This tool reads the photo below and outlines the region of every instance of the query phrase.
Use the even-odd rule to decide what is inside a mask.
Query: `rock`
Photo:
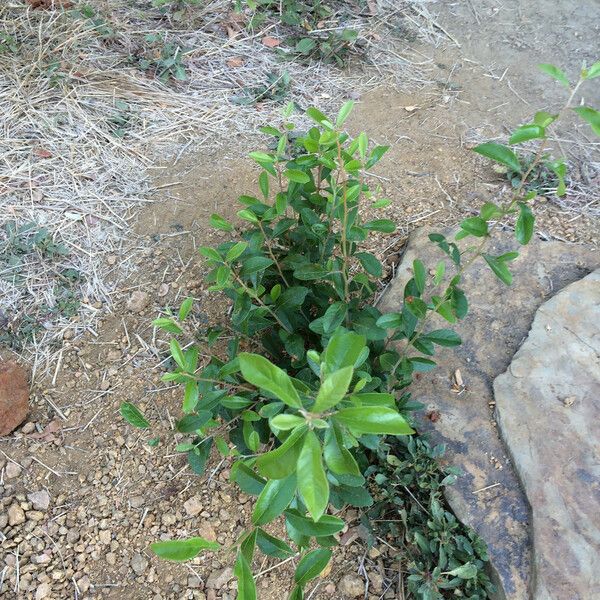
[[[201,513],[203,509],[203,503],[201,497],[196,495],[188,499],[183,505],[187,515],[190,516],[195,516]]]
[[[24,523],[26,519],[24,510],[17,504],[13,503],[8,509],[8,524],[11,526],[15,526]]]
[[[136,290],[130,296],[127,302],[127,309],[131,311],[131,312],[140,313],[148,306],[150,298],[148,293],[142,291]]]
[[[26,422],[21,429],[21,433],[28,435],[34,432],[35,430],[35,424],[32,422]]]
[[[144,573],[148,566],[148,560],[142,555],[138,553],[135,553],[132,558],[130,563],[131,567],[136,574],[140,575]]]
[[[47,582],[40,584],[36,589],[35,596],[35,600],[42,600],[49,597],[51,593],[51,585]]]
[[[136,509],[139,508],[144,505],[145,501],[144,497],[139,495],[138,496],[134,496],[130,498],[129,502],[130,502],[131,507]]]
[[[196,589],[200,589],[203,587],[203,583],[201,579],[196,575],[190,575],[189,577],[188,575],[187,586],[189,588]]]
[[[26,372],[23,368],[14,361],[0,363],[0,436],[8,435],[26,419],[29,409],[29,389]]]
[[[227,585],[227,584],[233,577],[233,571],[231,567],[227,567],[221,570],[213,571],[209,576],[206,582],[206,589],[220,589]]]
[[[469,301],[469,314],[454,328],[462,336],[463,344],[456,348],[440,349],[436,354],[437,369],[421,375],[410,388],[414,399],[427,406],[419,416],[421,431],[429,431],[432,443],[445,443],[447,447],[446,460],[464,472],[455,485],[446,489],[446,497],[458,518],[475,529],[487,544],[495,583],[507,600],[527,599],[531,583],[531,559],[529,507],[492,418],[493,395],[492,384],[495,377],[504,372],[529,329],[535,312],[542,303],[562,288],[600,266],[600,257],[597,251],[581,246],[533,239],[529,245],[519,248],[521,256],[509,265],[515,276],[512,286],[507,287],[498,280],[483,261],[474,262],[464,275],[462,284]],[[418,230],[411,236],[394,280],[378,306],[382,312],[398,311],[402,303],[404,285],[412,275],[412,264],[415,257],[423,260],[427,268],[433,268],[444,255],[427,237],[430,231]],[[494,237],[490,253],[496,254],[515,249],[517,245],[511,232],[503,232]],[[438,319],[431,321],[434,328],[447,328],[448,322]],[[456,374],[463,380],[463,386],[456,385]],[[437,419],[426,418],[434,413]]]
[[[365,583],[362,578],[354,574],[349,574],[342,577],[339,583],[338,588],[342,595],[347,598],[356,598],[364,596],[365,592]]]
[[[44,511],[48,509],[50,502],[50,497],[49,493],[45,490],[41,490],[36,492],[33,492],[27,495],[28,500],[32,503],[34,509],[40,511]]]
[[[534,600],[586,598],[600,598],[600,474],[598,467],[600,440],[598,425],[600,418],[600,269],[585,278],[568,286],[538,309],[527,339],[515,355],[507,371],[494,380],[494,391],[498,424],[531,506],[533,523],[534,561]]]
[[[21,474],[22,469],[19,465],[9,460],[5,468],[5,475],[6,479],[13,479],[17,477]]]

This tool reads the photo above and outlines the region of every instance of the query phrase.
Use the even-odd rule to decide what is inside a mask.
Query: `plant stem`
[[[481,256],[486,245],[491,236],[492,232],[498,227],[504,217],[511,213],[515,206],[522,198],[523,192],[529,176],[542,159],[544,151],[548,143],[548,138],[544,137],[538,148],[534,157],[527,170],[523,173],[518,187],[512,196],[509,203],[501,209],[502,213],[498,219],[492,224],[487,233],[482,239],[480,243],[475,247],[474,252],[468,260],[460,266],[456,274],[461,278],[465,271]],[[401,363],[406,357],[411,346],[421,337],[430,318],[435,311],[430,311],[421,321],[417,329],[400,354],[399,358],[392,369],[392,378],[388,386],[388,390],[391,390],[393,385],[397,380],[395,373]],[[566,103],[560,110],[555,121],[569,108],[572,101],[582,82],[581,78],[571,91],[570,95]],[[442,299],[441,304],[449,300],[449,295],[452,290],[448,287]]]

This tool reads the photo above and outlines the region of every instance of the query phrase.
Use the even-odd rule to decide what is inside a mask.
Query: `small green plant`
[[[0,32],[0,54],[8,53],[15,54],[19,51],[19,46],[15,38],[9,34],[5,32]]]
[[[181,21],[187,18],[189,14],[188,9],[199,6],[203,0],[152,0],[152,6],[159,9],[163,15],[164,14],[170,13],[174,21]]]
[[[276,102],[282,102],[289,94],[291,83],[289,72],[285,71],[280,75],[273,73],[268,73],[266,83],[259,86],[244,88],[241,93],[230,98],[233,103],[243,105],[252,105],[264,101],[270,100]]]
[[[165,37],[158,34],[150,34],[145,36],[145,41],[153,45],[146,55],[137,59],[137,65],[141,70],[153,72],[154,76],[165,84],[172,79],[179,81],[185,81],[188,79],[184,63],[183,58],[187,50],[175,42],[167,42]]]
[[[116,33],[113,27],[105,18],[98,14],[94,8],[88,4],[78,6],[75,10],[71,11],[74,17],[86,20],[90,29],[96,33],[101,40],[106,41],[111,40],[116,38]]]
[[[461,524],[446,507],[443,492],[444,487],[452,485],[461,473],[455,468],[441,466],[439,461],[443,456],[445,449],[442,445],[432,447],[425,439],[413,436],[407,438],[388,439],[379,446],[366,473],[377,485],[376,504],[367,510],[368,520],[376,525],[378,534],[390,534],[402,543],[401,555],[394,557],[408,567],[410,573],[407,579],[408,590],[417,598],[440,600],[446,597],[456,597],[484,600],[495,590],[484,568],[489,559],[485,545],[473,530]]]
[[[311,37],[301,37],[295,36],[291,38],[294,44],[294,49],[295,53],[307,58],[319,60],[326,62],[334,62],[341,67],[345,65],[348,55],[354,47],[356,41],[358,37],[358,31],[351,29],[344,29],[340,31],[327,32],[320,35],[316,29]]]
[[[176,448],[187,455],[191,470],[202,475],[213,445],[222,456],[235,458],[230,477],[244,492],[257,497],[250,523],[233,545],[239,600],[255,600],[256,588],[251,565],[256,551],[279,558],[299,556],[290,598],[302,600],[306,584],[326,567],[344,521],[328,513],[328,505],[369,507],[374,501],[365,484],[371,462],[389,465],[434,493],[432,526],[413,532],[411,539],[421,548],[409,584],[417,597],[425,599],[464,590],[473,598],[484,598],[489,581],[480,573],[486,555],[478,539],[461,528],[439,502],[437,471],[428,462],[424,473],[414,466],[427,447],[407,441],[411,464],[397,464],[383,436],[413,436],[411,412],[415,407],[406,391],[416,373],[434,369],[436,347],[459,346],[461,339],[450,327],[469,312],[467,298],[461,286],[464,273],[475,260],[484,260],[503,283],[511,285],[510,263],[519,256],[516,250],[494,256],[486,248],[497,225],[515,217],[515,240],[526,245],[534,234],[534,217],[530,204],[536,193],[525,189],[529,177],[545,154],[548,128],[566,111],[583,81],[600,76],[600,62],[594,65],[571,87],[568,101],[560,112],[517,128],[508,143],[514,145],[534,139],[541,140],[533,161],[525,167],[509,145],[482,143],[474,151],[521,173],[521,182],[506,203],[484,203],[478,216],[463,219],[453,241],[433,232],[429,237],[440,249],[442,258],[433,266],[416,259],[398,312],[383,314],[371,303],[384,268],[376,256],[362,248],[370,236],[392,233],[396,226],[389,219],[364,217],[365,212],[385,208],[390,201],[371,192],[364,175],[386,154],[387,146],[371,146],[365,132],[353,138],[343,129],[353,103],[344,104],[334,121],[313,107],[306,114],[315,123],[306,133],[294,136],[294,125],[288,121],[294,105],[286,107],[283,125],[261,128],[276,141],[274,151],[249,154],[260,167],[257,196],[241,195],[238,217],[247,226],[240,230],[218,214],[211,217],[213,227],[232,234],[233,240],[199,250],[209,265],[209,291],[228,296],[232,305],[231,322],[226,337],[221,329],[209,329],[202,337],[185,322],[192,308],[192,299],[184,300],[177,315],[158,318],[153,324],[174,335],[169,345],[174,367],[162,379],[183,386],[183,415],[176,429],[189,437]],[[203,550],[217,551],[220,545],[197,537],[152,544],[155,554],[173,560],[188,560]],[[440,531],[451,535],[452,553],[435,561],[431,553],[441,545]],[[291,543],[265,532],[265,526],[281,517]],[[573,108],[597,131],[598,113],[590,108]],[[128,408],[121,413],[133,425],[146,427],[145,417]],[[565,162],[556,160],[554,169],[559,182],[564,182]],[[562,71],[552,67],[551,75],[564,84]],[[376,466],[374,475],[390,476]]]

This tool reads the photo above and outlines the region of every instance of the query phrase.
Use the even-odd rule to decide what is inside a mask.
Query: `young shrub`
[[[191,298],[183,302],[178,315],[157,319],[153,324],[175,335],[169,348],[176,368],[162,379],[183,385],[183,416],[177,423],[177,431],[195,434],[192,442],[177,448],[187,453],[191,469],[201,476],[213,444],[222,455],[235,457],[230,476],[244,492],[257,497],[250,523],[234,545],[239,600],[257,598],[251,567],[255,550],[280,559],[300,553],[290,598],[301,599],[305,585],[326,567],[344,521],[327,513],[329,505],[367,507],[373,504],[364,475],[373,456],[386,457],[382,436],[414,435],[409,412],[417,406],[403,390],[412,383],[413,373],[433,369],[436,346],[453,347],[462,342],[450,327],[467,314],[468,302],[461,285],[463,272],[476,260],[483,259],[507,286],[513,281],[508,265],[519,256],[516,250],[497,256],[485,252],[491,233],[506,218],[516,215],[515,235],[518,244],[527,244],[533,235],[532,193],[525,188],[529,175],[545,154],[548,127],[569,108],[582,81],[600,76],[600,62],[583,72],[563,109],[555,115],[537,113],[533,123],[522,126],[511,137],[510,144],[540,138],[539,150],[527,168],[510,147],[489,142],[473,150],[522,174],[521,181],[506,204],[485,203],[478,216],[463,220],[454,241],[433,233],[429,238],[442,250],[442,260],[435,266],[415,260],[399,312],[384,314],[371,305],[382,265],[374,255],[361,249],[372,233],[392,233],[396,226],[387,219],[364,219],[361,207],[381,208],[389,202],[374,198],[362,174],[380,161],[388,147],[370,145],[365,132],[352,139],[343,129],[353,103],[345,103],[334,122],[314,107],[306,112],[315,125],[297,137],[290,123],[261,129],[274,138],[273,151],[249,154],[260,167],[257,196],[241,196],[238,217],[247,224],[239,231],[219,214],[211,217],[212,226],[236,235],[231,241],[199,249],[210,267],[209,290],[227,294],[233,306],[226,355],[214,355],[200,365],[196,334],[187,331],[186,318],[192,308]],[[477,578],[486,552],[478,550],[475,555],[457,553],[447,568],[437,566],[441,583],[464,579],[463,591],[485,590],[489,581]],[[206,549],[213,551],[219,546],[198,538],[156,543],[152,549],[163,558],[186,561]],[[291,543],[268,534],[263,527],[281,517]],[[132,425],[147,427],[146,418],[128,404],[121,413]],[[590,108],[575,110],[597,130],[598,113]],[[223,333],[210,329],[205,338],[209,349]],[[557,177],[564,182],[565,162],[555,161]],[[412,589],[421,597],[442,597],[420,594],[416,571]],[[441,524],[454,524],[443,512],[438,516]],[[471,244],[462,249],[456,243],[467,237]],[[194,342],[184,350],[177,338]],[[294,107],[290,104],[283,115],[288,119]]]

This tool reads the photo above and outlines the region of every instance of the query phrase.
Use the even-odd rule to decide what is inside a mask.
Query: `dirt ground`
[[[175,165],[167,163],[151,171],[162,196],[140,212],[130,247],[138,271],[119,289],[120,309],[103,318],[96,334],[67,339],[53,373],[33,385],[31,418],[13,436],[0,439],[0,564],[1,598],[207,599],[236,597],[229,556],[206,554],[186,565],[171,565],[152,556],[148,545],[155,540],[196,534],[228,544],[248,522],[252,501],[228,482],[229,461],[214,457],[204,478],[196,478],[173,448],[182,436],[173,434],[173,423],[180,411],[181,392],[161,382],[167,345],[156,338],[150,320],[190,295],[196,298],[194,317],[200,325],[223,318],[225,306],[203,288],[203,265],[194,248],[217,242],[223,234],[207,227],[210,213],[235,214],[237,197],[256,188],[255,170],[245,153],[264,143],[260,134],[254,141],[233,137],[200,154],[184,154]],[[589,63],[600,56],[600,7],[597,2],[489,0],[433,4],[438,25],[452,37],[443,48],[416,47],[424,56],[433,58],[432,83],[413,93],[386,87],[361,95],[349,125],[351,132],[365,130],[378,143],[392,146],[372,178],[393,202],[386,215],[398,222],[398,232],[381,244],[380,253],[400,245],[415,226],[435,227],[455,222],[485,202],[506,192],[506,181],[468,148],[485,137],[499,137],[537,110],[559,106],[563,90],[535,70],[537,62],[554,62],[574,74],[584,59]],[[400,598],[398,572],[385,571],[382,559],[394,540],[383,540],[369,554],[355,538],[351,514],[350,533],[344,536],[345,545],[336,551],[331,571],[319,579],[311,599],[344,598],[337,582],[344,573],[368,574],[370,583],[365,598]],[[540,198],[536,202],[540,233],[548,239],[599,245],[599,221],[581,197],[560,202]],[[273,561],[258,565],[260,599],[278,600],[286,596],[292,562],[270,571]],[[117,411],[122,401],[134,401],[154,424],[149,432],[125,426]],[[586,127],[575,125],[575,133],[560,134],[566,151],[599,162],[598,145],[572,143],[569,138],[586,141]],[[51,500],[47,509],[34,511],[26,494],[46,489]],[[7,526],[8,507],[19,503],[27,515],[25,522]],[[148,303],[137,312],[125,306],[135,290],[148,293]],[[590,85],[585,100],[600,105],[600,85]],[[198,507],[190,511],[183,504],[193,497]],[[158,437],[161,443],[152,448],[147,441]]]

